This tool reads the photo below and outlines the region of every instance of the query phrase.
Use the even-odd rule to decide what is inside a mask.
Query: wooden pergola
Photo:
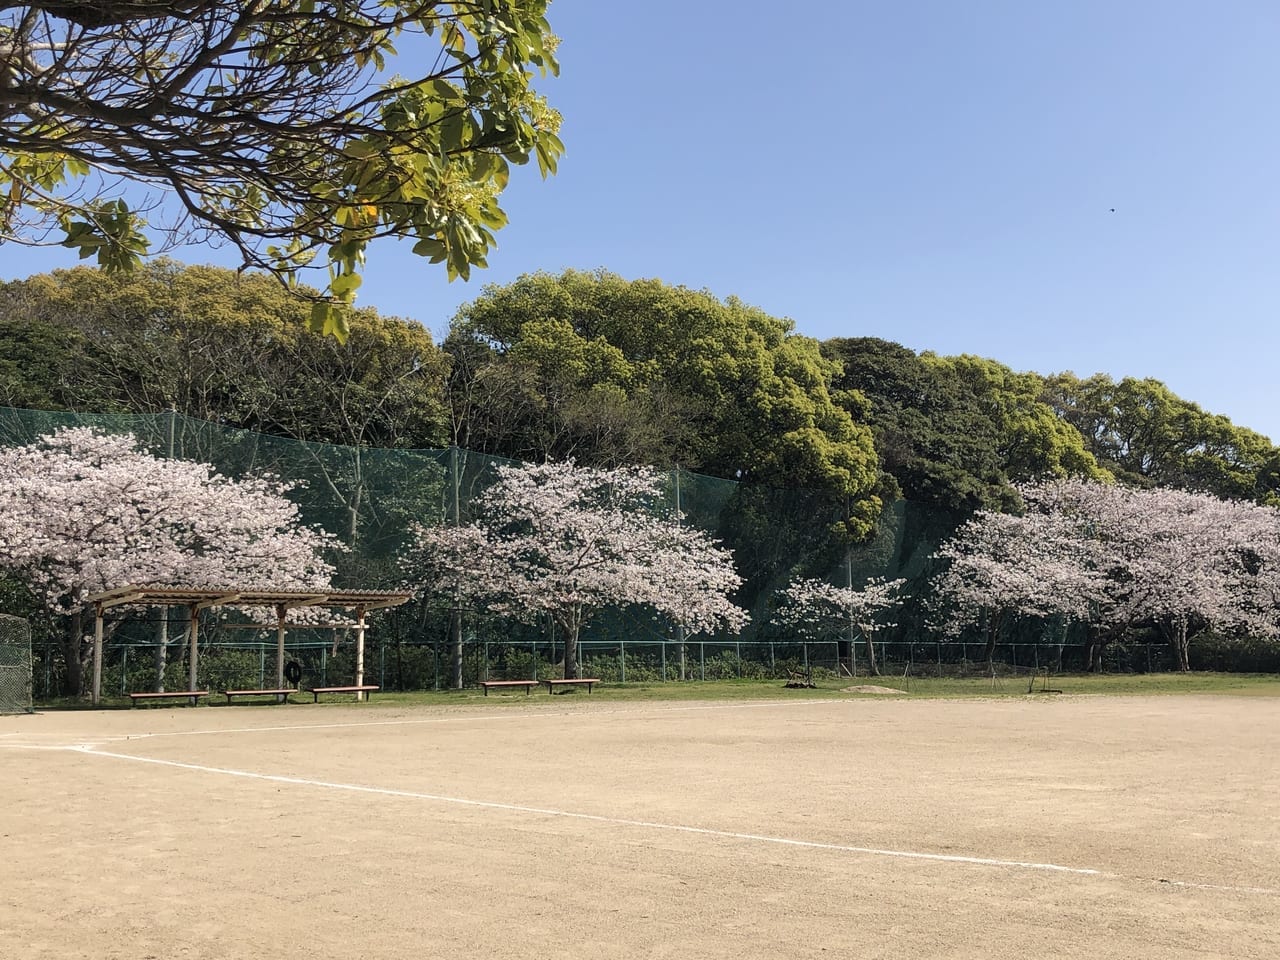
[[[404,604],[413,596],[407,592],[368,590],[275,591],[251,589],[205,589],[128,585],[90,596],[87,602],[93,606],[95,618],[93,658],[92,703],[98,706],[101,696],[103,625],[104,612],[113,606],[186,606],[189,611],[189,690],[197,690],[199,616],[201,611],[219,606],[260,607],[272,609],[275,614],[275,623],[255,625],[262,629],[276,628],[277,633],[276,686],[284,686],[286,620],[290,610],[313,606],[354,612],[356,648],[355,686],[364,684],[364,646],[367,612]]]

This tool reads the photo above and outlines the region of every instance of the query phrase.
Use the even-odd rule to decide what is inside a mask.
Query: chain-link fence
[[[31,631],[29,623],[25,619],[0,614],[0,714],[32,713],[32,697],[33,687]]]

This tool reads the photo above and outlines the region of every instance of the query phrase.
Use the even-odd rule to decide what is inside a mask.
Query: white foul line
[[[89,755],[262,781],[428,801],[478,808],[565,818],[614,825],[735,840],[892,858],[973,865],[1125,880],[1136,880],[1188,888],[1280,896],[1280,891],[1268,888],[1202,884],[1176,880],[1129,877],[1100,870],[1055,864],[847,845],[607,816],[562,810],[463,798],[411,791],[269,774],[98,750],[92,743],[66,748]]]

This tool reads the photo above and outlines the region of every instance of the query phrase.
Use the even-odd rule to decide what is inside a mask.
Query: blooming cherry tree
[[[775,621],[794,630],[800,635],[818,639],[846,629],[852,642],[855,629],[866,637],[869,667],[873,675],[879,675],[872,639],[876,629],[893,625],[883,621],[884,615],[903,603],[898,591],[906,580],[899,579],[890,581],[874,577],[859,589],[836,586],[824,581],[812,579],[796,579],[777,592],[778,602],[774,616]]]
[[[481,602],[497,613],[528,621],[549,615],[565,636],[565,678],[578,676],[577,647],[582,626],[601,608],[619,605],[644,605],[694,633],[722,628],[741,629],[748,615],[728,598],[743,582],[734,570],[731,555],[705,534],[680,523],[678,516],[663,503],[660,475],[648,468],[590,469],[564,462],[497,467],[498,480],[475,500],[476,520],[465,526],[416,527],[416,549],[405,559],[405,572],[416,586],[466,601]]]
[[[954,625],[986,619],[989,655],[1003,617],[1010,613],[1035,616],[1058,614],[1091,624],[1090,664],[1095,665],[1103,640],[1142,622],[1159,627],[1174,649],[1181,670],[1189,669],[1189,639],[1196,629],[1212,626],[1274,632],[1280,570],[1280,511],[1256,504],[1166,488],[1142,489],[1077,480],[1057,480],[1018,488],[1028,510],[1023,517],[979,512],[937,554],[952,561],[934,586]]]
[[[934,555],[950,563],[933,581],[933,603],[935,620],[941,615],[943,632],[953,634],[968,626],[981,626],[985,637],[985,657],[990,664],[1003,627],[1011,617],[1061,615],[1074,620],[1086,620],[1096,604],[1105,597],[1105,578],[1094,559],[1093,542],[1078,536],[1074,524],[1053,513],[1030,512],[1023,517],[978,510]]]
[[[209,464],[159,458],[139,448],[130,435],[107,435],[88,428],[68,428],[43,437],[28,445],[0,450],[0,567],[26,584],[51,612],[72,618],[65,648],[70,693],[81,693],[83,640],[80,620],[86,599],[93,594],[131,583],[163,586],[309,589],[327,587],[334,568],[323,557],[335,541],[327,534],[302,523],[297,506],[285,496],[290,486],[270,476],[236,480],[217,474]]]

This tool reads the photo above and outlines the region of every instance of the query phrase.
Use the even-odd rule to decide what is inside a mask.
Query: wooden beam
[[[193,691],[198,690],[198,647],[199,615],[201,607],[199,603],[191,603],[190,608],[189,651],[189,690]]]
[[[364,686],[364,666],[365,618],[366,614],[365,607],[356,607],[357,618],[356,631],[356,649],[355,686]],[[359,702],[367,698],[364,691],[357,691],[356,697]]]
[[[193,605],[195,609],[201,610],[234,602],[240,599],[241,593],[230,593],[208,598],[202,600],[196,601]]]

